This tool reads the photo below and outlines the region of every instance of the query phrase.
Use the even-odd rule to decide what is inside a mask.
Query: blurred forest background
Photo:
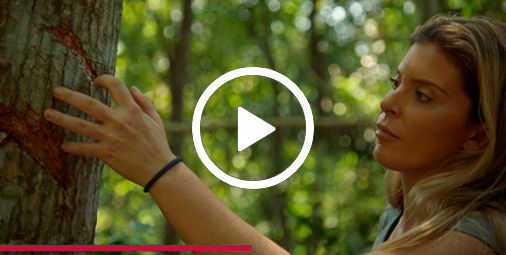
[[[392,88],[388,78],[392,75],[409,47],[409,37],[415,27],[436,13],[458,13],[463,16],[484,14],[506,21],[506,0],[432,0],[428,1],[378,0],[162,0],[131,1],[124,1],[116,74],[129,86],[136,85],[150,98],[165,121],[170,145],[175,154],[183,156],[186,163],[228,207],[261,232],[294,254],[362,254],[369,251],[377,234],[380,215],[385,205],[384,169],[374,161],[371,153],[375,143],[375,123],[381,99]],[[279,185],[261,190],[238,189],[220,181],[205,168],[195,152],[191,131],[193,111],[199,97],[211,82],[228,71],[249,66],[264,67],[280,72],[297,84],[310,102],[315,120],[315,136],[311,152],[300,169],[291,177]],[[240,78],[226,83],[209,99],[204,112],[202,137],[205,148],[212,160],[227,174],[246,180],[259,180],[275,176],[291,164],[301,149],[305,128],[301,108],[294,96],[283,86],[268,79],[254,76]],[[106,166],[100,198],[95,244],[184,244],[172,230],[151,198],[138,186],[122,178]],[[276,126],[277,131],[242,152],[237,153],[237,109],[239,105]]]

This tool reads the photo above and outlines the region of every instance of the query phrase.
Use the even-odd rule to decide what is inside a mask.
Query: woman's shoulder
[[[493,252],[489,254],[497,254],[499,250],[498,246],[499,246],[494,234],[494,230],[492,226],[485,217],[477,216],[468,216],[457,222],[454,229],[456,231],[452,231],[445,237],[449,243],[457,241],[462,242],[463,247],[467,247],[471,243],[474,247],[478,247],[478,244],[473,244],[476,242],[483,244],[489,248],[487,249]],[[381,216],[378,236],[373,246],[373,250],[377,246],[382,243],[388,238],[396,224],[402,214],[402,207],[396,208],[389,204],[387,204]],[[486,255],[490,253],[482,253]],[[480,252],[484,250],[481,248]],[[452,240],[457,239],[459,240]]]
[[[381,216],[380,221],[380,230],[386,227],[391,223],[397,220],[402,214],[402,208],[400,207],[396,208],[389,204],[387,204]]]
[[[498,251],[499,247],[498,243],[494,234],[494,230],[492,226],[486,218],[478,216],[468,216],[463,219],[456,224],[455,229],[456,231],[461,232],[474,237],[479,240],[491,247],[493,250]]]
[[[389,204],[387,204],[387,205],[383,211],[380,218],[379,230],[378,235],[374,243],[373,248],[373,249],[377,246],[382,243],[388,238],[396,224],[402,214],[402,208],[396,208]]]
[[[486,255],[498,255],[490,246],[473,236],[457,231],[452,231],[443,237],[438,239],[425,242],[416,246],[390,251],[374,251],[366,255],[423,255],[427,254],[438,255],[473,255],[477,254]]]

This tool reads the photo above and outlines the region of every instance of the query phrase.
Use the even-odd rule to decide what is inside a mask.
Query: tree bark
[[[1,0],[0,5],[0,229],[0,244],[93,244],[103,163],[99,159],[65,154],[60,148],[62,141],[91,141],[91,139],[67,132],[45,120],[41,113],[49,107],[77,117],[92,120],[89,116],[53,98],[52,91],[56,86],[63,86],[91,96],[109,105],[110,97],[107,91],[92,84],[93,79],[102,74],[115,74],[116,52],[121,19],[122,1],[83,0],[79,1],[61,0],[46,1],[38,0],[27,1]]]

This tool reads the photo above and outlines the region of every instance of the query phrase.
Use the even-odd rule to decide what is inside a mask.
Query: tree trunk
[[[116,54],[121,18],[122,0],[107,1],[89,0],[73,1],[67,0],[29,1],[1,0],[0,5],[0,213],[0,244],[93,244],[103,163],[97,159],[66,154],[59,148],[62,141],[91,141],[91,139],[67,132],[45,120],[41,113],[48,108],[54,108],[65,113],[90,120],[89,116],[53,98],[52,91],[56,86],[63,86],[91,96],[109,105],[110,97],[107,91],[92,84],[92,79],[102,74],[114,74]]]
[[[316,21],[317,7],[321,1],[318,0],[313,0],[313,8],[310,14],[311,25],[310,30],[310,45],[309,60],[312,71],[314,74],[312,75],[318,94],[316,99],[318,112],[318,117],[329,115],[322,109],[322,103],[325,98],[329,98],[330,92],[326,81],[327,79],[326,74],[327,70],[327,66],[324,54],[318,50],[318,44],[324,40],[324,36],[317,31],[316,25]]]
[[[258,41],[258,45],[267,59],[268,67],[277,72],[281,72],[277,66],[272,51],[272,47],[269,41],[271,35],[270,30],[270,25],[272,20],[269,16],[266,5],[257,5],[249,9],[251,13],[251,18],[247,25],[247,28],[251,36]],[[283,237],[275,242],[288,251],[292,250],[293,246],[292,234],[288,226],[288,220],[285,213],[287,205],[287,192],[277,186],[270,188],[274,191],[273,199],[265,200],[262,205],[264,217],[274,224],[279,224],[283,230]],[[270,174],[274,177],[284,171],[283,166],[283,140],[280,132],[274,132],[271,136],[272,152],[271,159],[273,163],[273,170]],[[273,98],[278,98],[280,92],[279,83],[272,79],[270,79],[273,89]],[[279,102],[274,99],[273,111],[279,118]],[[260,22],[264,27],[261,33],[254,26]],[[265,9],[257,9],[262,7]]]
[[[419,23],[422,24],[424,23],[432,17],[437,14],[442,12],[442,0],[416,0],[415,2],[418,8],[419,18]]]
[[[183,19],[182,21],[179,34],[172,47],[167,47],[167,54],[171,64],[167,78],[169,88],[171,92],[172,98],[171,104],[172,108],[172,113],[170,118],[171,122],[179,122],[182,120],[183,100],[183,90],[188,78],[188,56],[190,49],[190,34],[193,18],[191,6],[193,1],[189,0],[182,0],[182,7]],[[176,155],[181,155],[184,136],[180,134],[172,134],[168,137],[172,152]],[[168,221],[165,228],[164,244],[177,244],[180,238]],[[175,254],[172,252],[166,252],[163,254]]]

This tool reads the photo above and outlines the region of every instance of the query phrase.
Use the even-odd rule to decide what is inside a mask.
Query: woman
[[[415,31],[411,38],[412,46],[397,69],[397,74],[393,79],[393,88],[382,101],[378,120],[377,143],[374,152],[375,159],[388,169],[388,206],[382,216],[379,235],[371,255],[390,254],[482,254],[493,255],[506,254],[506,91],[506,25],[488,18],[464,18],[443,16],[431,20]],[[65,142],[61,148],[68,153],[98,157],[121,175],[143,187],[166,165],[176,158],[167,144],[162,121],[149,99],[133,86],[129,91],[120,80],[110,76],[100,76],[94,83],[109,90],[118,107],[113,109],[85,95],[61,87],[54,90],[55,97],[72,105],[99,120],[102,124],[96,124],[48,109],[44,114],[48,120],[71,131],[97,139],[97,143]],[[226,207],[198,178],[184,163],[178,163],[154,182],[149,191],[167,219],[187,244],[253,244],[253,254],[287,254],[289,253],[261,234]]]

